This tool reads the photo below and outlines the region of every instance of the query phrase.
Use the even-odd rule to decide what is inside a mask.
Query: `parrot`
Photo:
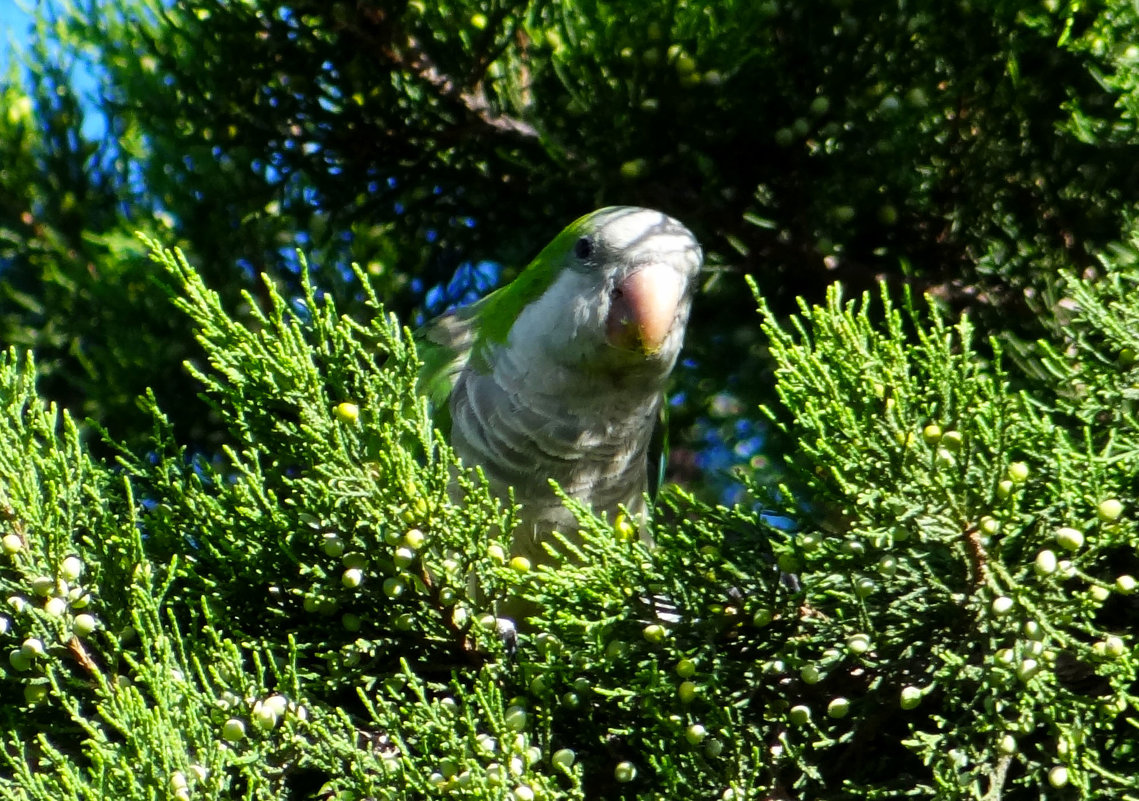
[[[568,495],[614,521],[622,508],[634,517],[645,514],[649,447],[667,384],[683,342],[703,253],[694,235],[676,219],[646,207],[605,207],[580,217],[561,232],[511,282],[472,304],[444,313],[421,328],[416,337],[421,363],[417,386],[433,408],[440,429],[465,467],[480,466],[493,493],[504,500],[513,492],[521,520],[512,537],[512,553],[536,561],[550,561],[541,543],[555,530],[569,537],[577,530],[577,520],[550,485],[551,478]]]

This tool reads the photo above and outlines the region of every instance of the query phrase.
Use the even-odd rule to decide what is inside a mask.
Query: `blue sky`
[[[15,0],[0,0],[0,63],[6,66],[9,52],[10,44],[13,40],[19,41],[25,38],[31,19]],[[28,0],[28,5],[32,5],[35,0]]]
[[[13,46],[19,47],[28,40],[37,10],[47,5],[37,0],[0,0],[0,77],[6,76],[12,53]],[[72,86],[79,93],[85,112],[82,130],[88,138],[99,139],[105,131],[105,122],[92,99],[95,95],[97,83],[90,69],[85,69],[81,61],[72,76]]]

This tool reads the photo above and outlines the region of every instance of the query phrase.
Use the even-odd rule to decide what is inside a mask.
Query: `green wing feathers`
[[[440,316],[423,327],[416,333],[417,350],[422,363],[418,379],[418,391],[429,399],[438,428],[446,432],[450,429],[449,398],[459,374],[467,364],[476,338],[479,302]]]

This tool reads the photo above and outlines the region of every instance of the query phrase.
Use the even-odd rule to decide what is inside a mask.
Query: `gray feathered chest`
[[[572,524],[573,519],[549,485],[552,478],[569,494],[613,518],[620,504],[639,512],[646,485],[646,455],[662,396],[663,378],[636,371],[629,373],[599,373],[586,376],[547,366],[540,371],[524,369],[505,351],[486,375],[467,368],[458,378],[451,397],[452,445],[465,463],[481,465],[495,492],[504,494],[510,486],[523,507],[524,520],[544,530]]]

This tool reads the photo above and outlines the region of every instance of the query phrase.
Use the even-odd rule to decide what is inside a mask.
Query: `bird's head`
[[[678,221],[658,211],[634,207],[608,207],[593,212],[568,225],[534,260],[513,283],[487,298],[488,340],[553,359],[568,369],[618,370],[641,364],[663,374],[670,370],[680,350],[703,254],[693,234]]]

